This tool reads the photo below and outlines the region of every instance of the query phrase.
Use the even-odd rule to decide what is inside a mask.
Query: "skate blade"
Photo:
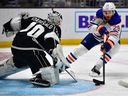
[[[46,84],[35,82],[31,82],[33,85],[41,87],[50,87],[50,84]]]

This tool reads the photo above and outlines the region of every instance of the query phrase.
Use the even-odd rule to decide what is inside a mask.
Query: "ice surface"
[[[123,87],[118,84],[118,80],[119,81],[123,79],[128,79],[128,45],[121,45],[121,47],[119,51],[112,59],[107,65],[106,63],[106,84],[94,90],[87,92],[75,94],[70,94],[66,96],[127,96],[128,94],[128,89]],[[94,48],[89,52],[81,57],[75,62],[71,65],[72,69],[75,73],[77,78],[81,80],[90,80],[94,79],[88,75],[91,69],[100,57],[101,54],[99,50],[99,46],[98,46]],[[29,69],[26,70],[10,76],[9,75],[8,79],[27,79],[31,78],[31,74],[32,75]],[[64,52],[65,56],[77,46],[65,46],[63,47],[65,54]],[[10,52],[10,48],[1,48],[0,51],[5,52]],[[68,76],[63,76],[62,74],[61,78],[66,79],[64,78],[72,79],[67,75]],[[99,77],[99,79],[102,79],[102,77]],[[65,74],[67,73],[62,73]]]

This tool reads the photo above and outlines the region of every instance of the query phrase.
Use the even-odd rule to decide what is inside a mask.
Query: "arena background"
[[[47,15],[50,11],[51,13],[51,8],[54,8],[54,10],[58,11],[63,15],[62,30],[62,39],[61,44],[68,45],[75,45],[80,43],[80,42],[87,34],[89,32],[87,27],[91,19],[92,20],[94,18],[95,14],[96,11],[103,6],[104,2],[109,1],[114,2],[117,7],[117,10],[121,16],[122,22],[122,27],[121,40],[121,44],[128,44],[128,7],[127,9],[128,4],[127,0],[21,0],[23,1],[19,0],[4,0],[4,2],[2,0],[0,3],[0,43],[0,47],[10,47],[13,39],[13,37],[7,38],[5,37],[7,36],[2,35],[2,25],[10,19],[14,17],[15,17],[22,12],[26,12],[30,13],[30,16],[38,16],[42,18],[47,18]],[[5,3],[5,1],[6,1],[8,2]]]

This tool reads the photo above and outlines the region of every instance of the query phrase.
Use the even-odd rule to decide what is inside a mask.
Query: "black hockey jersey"
[[[33,38],[37,40],[39,44],[43,46],[43,47],[47,49],[47,46],[50,45],[50,39],[48,43],[47,41],[46,43],[46,39],[48,41],[49,38],[54,39],[56,43],[59,43],[59,41],[61,37],[61,31],[60,27],[50,23],[48,20],[39,18],[40,17],[30,17],[25,19],[23,18],[22,17],[19,23],[20,23],[20,31],[19,29],[13,41],[12,45],[14,48],[21,49],[21,50],[27,48],[25,49],[29,49],[36,48],[41,49],[39,45],[33,41]],[[10,26],[7,27],[9,27],[14,26],[10,22]],[[6,23],[5,25],[7,25]],[[11,29],[13,29],[12,27]]]

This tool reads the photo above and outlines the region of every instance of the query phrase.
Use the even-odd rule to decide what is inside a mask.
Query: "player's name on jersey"
[[[35,22],[40,23],[40,24],[45,26],[50,29],[51,29],[55,26],[51,24],[47,21],[45,20],[43,20],[37,17],[33,17],[32,20]]]

